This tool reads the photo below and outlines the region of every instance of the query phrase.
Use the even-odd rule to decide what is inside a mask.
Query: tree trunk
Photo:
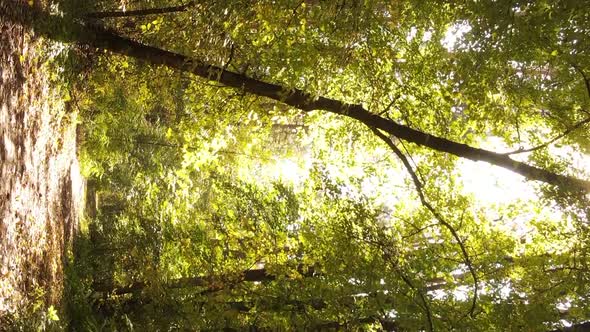
[[[142,60],[154,65],[162,65],[181,71],[188,72],[205,79],[218,82],[226,86],[236,88],[255,95],[266,97],[304,111],[322,110],[357,120],[373,128],[379,129],[400,139],[443,152],[475,161],[484,161],[520,174],[530,180],[536,180],[557,186],[564,190],[572,190],[590,192],[590,181],[559,174],[514,160],[507,155],[474,147],[422,132],[370,112],[361,105],[348,104],[338,100],[325,97],[316,97],[304,91],[258,80],[179,54],[142,44],[97,26],[83,25],[58,17],[35,11],[32,22],[26,22],[41,29],[37,32],[63,41],[76,42]],[[23,21],[22,17],[12,17],[12,20]],[[55,34],[65,29],[71,33]]]

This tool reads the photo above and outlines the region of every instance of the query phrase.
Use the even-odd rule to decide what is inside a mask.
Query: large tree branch
[[[401,331],[406,331],[405,329],[401,329],[397,322],[388,318],[374,317],[365,317],[346,322],[336,321],[327,321],[310,324],[309,330],[322,331],[329,331],[356,330],[355,326],[358,330],[359,325],[370,324],[375,324],[379,323],[381,325],[382,331],[392,332]],[[255,326],[249,326],[249,331],[265,331],[266,329]],[[245,329],[236,329],[227,327],[222,330],[229,332],[242,331]]]
[[[162,285],[165,289],[177,289],[195,287],[206,287],[205,292],[213,292],[223,289],[227,283],[254,282],[274,281],[277,275],[270,273],[266,268],[258,269],[245,270],[234,275],[216,276],[205,276],[187,277],[170,280]],[[115,295],[120,295],[139,292],[146,288],[150,285],[143,281],[138,281],[127,285],[115,287],[108,285],[98,284],[94,286],[94,292],[106,292]],[[312,267],[307,267],[300,265],[296,270],[304,277],[312,277],[318,274],[317,270]]]
[[[475,161],[483,161],[518,173],[530,180],[537,180],[569,190],[590,192],[590,181],[559,174],[514,160],[504,154],[474,147],[420,131],[371,113],[361,105],[350,104],[331,98],[315,96],[302,90],[287,87],[251,78],[245,75],[229,71],[180,54],[142,44],[99,27],[80,24],[60,17],[53,16],[40,12],[35,12],[32,20],[28,21],[20,17],[8,17],[22,23],[32,24],[38,28],[38,33],[67,42],[77,42],[135,58],[156,65],[162,65],[181,71],[188,72],[208,80],[215,81],[227,86],[236,88],[252,94],[269,98],[304,111],[321,110],[351,118],[407,141],[439,151]],[[71,33],[55,33],[64,29]]]
[[[396,321],[389,319],[385,318],[373,317],[365,317],[367,318],[362,318],[352,321],[346,323],[333,321],[320,323],[311,327],[315,330],[321,331],[334,329],[335,330],[354,330],[353,327],[364,324],[370,324],[379,323],[384,332],[385,331],[393,332],[402,330]]]
[[[356,321],[356,323],[366,324],[373,322],[380,322],[384,331],[400,331],[399,327],[397,326],[396,322],[392,321],[388,319],[381,319],[369,317],[367,318],[362,318]],[[569,327],[566,327],[549,331],[547,332],[590,332],[590,322],[585,322],[583,323],[575,324]],[[313,327],[318,330],[333,329],[340,330],[350,326],[340,322],[325,322]],[[231,332],[239,330],[237,330],[230,328],[224,330]],[[251,330],[258,330],[256,326],[251,326]]]
[[[589,322],[585,322],[571,325],[571,326],[558,329],[555,329],[547,332],[590,332],[590,320]]]

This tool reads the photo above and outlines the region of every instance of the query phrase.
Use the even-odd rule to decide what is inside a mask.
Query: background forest
[[[81,116],[78,133],[82,174],[87,178],[86,213],[66,269],[65,301],[60,324],[76,331],[260,330],[521,331],[587,331],[590,314],[590,223],[588,219],[590,148],[590,4],[586,1],[383,1],[247,0],[178,2],[170,1],[109,1],[62,2],[32,17],[39,33],[62,44],[69,106]]]

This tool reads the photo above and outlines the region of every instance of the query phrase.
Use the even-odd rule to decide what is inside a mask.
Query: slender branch
[[[286,27],[290,27],[293,21],[296,17],[297,15],[297,11],[305,2],[305,0],[302,0],[293,8],[291,17],[290,18],[286,26]]]
[[[392,98],[390,103],[379,113],[380,116],[384,114],[387,114],[391,108],[397,100],[398,99]]]
[[[234,56],[235,48],[235,44],[232,43],[231,47],[230,48],[230,53],[228,57],[228,59],[225,63],[223,67],[224,72],[228,67],[232,61]]]
[[[425,311],[427,318],[428,325],[429,329],[429,331],[433,332],[434,330],[434,326],[431,311],[425,296],[424,295],[421,290],[414,286],[411,280],[398,269],[396,269],[401,278],[408,286],[409,287],[417,292],[423,304],[423,308]]]
[[[574,69],[580,73],[584,80],[585,85],[588,95],[589,99],[590,97],[590,79],[582,69],[577,65],[572,63],[573,64],[571,64]]]
[[[411,222],[410,225],[416,229],[415,231],[409,234],[402,236],[402,238],[406,239],[414,236],[421,233],[425,230],[427,229],[435,226],[439,224],[435,223],[431,224],[419,228],[414,225]]]
[[[187,11],[187,9],[196,5],[196,2],[189,2],[189,3],[182,5],[166,7],[145,9],[138,10],[122,11],[110,11],[94,12],[88,13],[84,15],[85,18],[98,19],[108,18],[123,17],[131,17],[153,15]]]
[[[464,260],[472,276],[474,285],[473,284],[474,293],[472,301],[472,305],[469,312],[470,316],[474,318],[478,295],[478,278],[464,243],[453,226],[448,223],[433,207],[426,199],[423,190],[423,186],[407,158],[397,146],[386,136],[377,129],[370,127],[373,132],[390,147],[402,162],[410,175],[413,181],[419,196],[419,198],[423,206],[427,208],[438,221],[442,225],[450,232],[457,242],[460,247]]]
[[[586,119],[577,123],[573,126],[569,128],[561,134],[550,140],[538,146],[533,147],[528,149],[521,149],[523,148],[510,152],[504,154],[506,155],[511,155],[530,152],[536,151],[546,147],[560,139],[568,135],[574,131],[588,123],[590,123],[590,118],[586,118]]]

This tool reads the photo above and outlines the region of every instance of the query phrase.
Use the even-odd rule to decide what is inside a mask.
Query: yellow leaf
[[[57,313],[57,311],[52,305],[48,308],[47,312],[47,316],[50,320],[55,321],[59,321],[59,317]]]

